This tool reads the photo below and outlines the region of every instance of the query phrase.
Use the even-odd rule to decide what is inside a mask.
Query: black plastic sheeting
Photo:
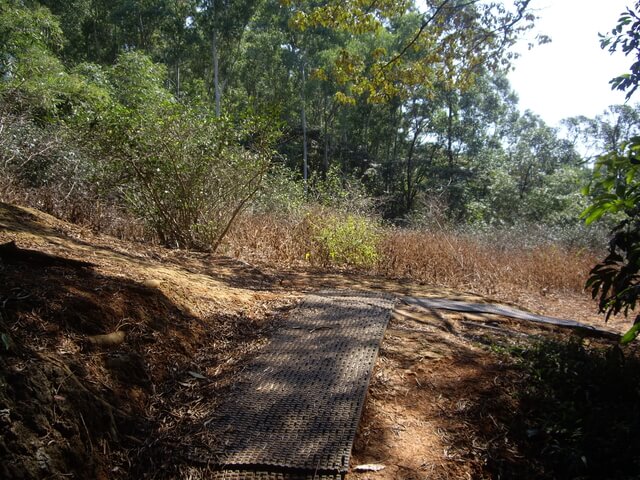
[[[460,301],[438,298],[414,297],[403,297],[402,300],[405,304],[414,305],[428,309],[441,309],[464,312],[477,313],[486,313],[500,315],[516,319],[555,326],[569,328],[589,334],[589,333],[614,339],[619,339],[620,335],[615,332],[570,320],[560,319],[526,312],[509,306],[486,303],[477,303]]]

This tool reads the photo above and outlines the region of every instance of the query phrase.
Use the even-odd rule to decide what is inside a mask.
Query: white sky
[[[618,91],[612,92],[608,82],[612,77],[628,71],[633,59],[620,53],[612,54],[600,49],[598,33],[607,33],[614,27],[620,14],[634,0],[532,0],[531,6],[540,17],[531,35],[538,33],[549,35],[552,39],[551,43],[535,47],[527,51],[527,41],[523,40],[519,49],[521,56],[514,64],[515,69],[509,76],[513,89],[518,93],[522,110],[529,109],[538,114],[550,125],[557,125],[563,118],[580,115],[594,117],[611,104],[624,103],[624,94]]]

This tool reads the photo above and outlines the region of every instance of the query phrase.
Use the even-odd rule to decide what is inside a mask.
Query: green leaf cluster
[[[640,292],[640,137],[632,137],[628,142],[624,142],[620,150],[610,152],[599,157],[594,168],[593,178],[589,186],[584,189],[584,193],[592,195],[592,204],[581,214],[587,224],[596,221],[605,216],[612,216],[618,222],[612,230],[607,257],[592,269],[586,285],[591,291],[594,298],[599,297],[599,309],[608,317],[622,312],[626,315],[635,309]],[[633,340],[639,331],[635,327],[624,336],[624,343]],[[634,324],[640,323],[640,314],[635,319]]]
[[[375,266],[379,260],[378,245],[380,237],[376,224],[365,217],[350,214],[345,216],[337,215],[327,215],[326,211],[319,215],[311,214],[308,220],[312,227],[314,243],[312,249],[307,256],[310,261],[317,264],[343,266],[354,268],[369,268]]]
[[[582,192],[592,197],[592,204],[581,214],[587,225],[606,216],[614,218],[617,223],[611,232],[607,257],[591,270],[586,286],[595,298],[599,296],[599,310],[606,314],[605,319],[622,312],[626,315],[635,310],[640,294],[640,136],[634,135],[619,144],[611,142],[609,151],[597,158],[591,183]],[[611,82],[612,88],[627,91],[627,98],[631,97],[640,83],[640,18],[638,14],[640,2],[635,2],[635,8],[628,8],[621,15],[610,36],[601,36],[601,46],[613,53],[619,49],[626,55],[635,55],[637,59],[630,68],[630,73],[614,78]],[[629,343],[640,333],[640,313],[634,318],[634,326],[623,336],[622,343]]]

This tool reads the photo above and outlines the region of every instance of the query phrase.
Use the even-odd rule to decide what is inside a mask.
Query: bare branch
[[[382,68],[386,68],[400,59],[418,40],[425,30],[441,13],[452,0],[444,0],[429,17],[424,19],[420,27],[409,42],[403,47],[401,51],[388,61]],[[530,0],[523,0],[519,5],[516,15],[510,22],[492,30],[488,31],[475,42],[473,48],[475,48],[492,36],[500,32],[504,33],[501,49],[506,45],[506,33],[524,18],[526,14]],[[453,6],[454,10],[459,10],[475,4],[480,0],[471,0],[465,3]]]
[[[383,68],[387,67],[391,64],[395,62],[405,54],[417,41],[425,30],[436,18],[440,13],[452,0],[444,0],[436,9],[432,15],[424,19],[420,27],[412,39],[404,46],[402,50],[386,63]],[[480,0],[471,0],[470,2],[456,6],[455,9],[460,9],[478,2]]]

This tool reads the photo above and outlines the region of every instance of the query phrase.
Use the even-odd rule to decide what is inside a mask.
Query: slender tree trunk
[[[327,174],[329,170],[329,148],[330,148],[328,131],[326,122],[325,124],[324,129],[324,141],[323,164],[323,175],[326,179]]]
[[[211,39],[211,48],[213,68],[214,95],[215,97],[215,114],[218,118],[221,114],[221,94],[219,74],[219,69],[217,41],[217,35],[215,29],[213,29]]]
[[[176,63],[176,95],[179,99],[180,95],[180,63],[179,59]]]
[[[365,119],[365,123],[363,131],[362,143],[365,149],[365,154],[368,161],[369,157],[370,148],[369,135],[369,131],[372,107],[367,108],[367,113]]]
[[[93,40],[95,52],[95,57],[96,59],[100,58],[100,45],[99,38],[97,30],[97,19],[99,15],[99,11],[98,13],[94,8],[93,13],[93,19],[92,17],[93,25],[92,23],[93,28],[92,30],[93,36]]]
[[[400,126],[401,121],[398,121],[398,107],[395,107],[393,114],[393,119],[394,133],[392,153],[391,158],[392,166],[392,170],[395,171],[395,166],[397,161],[398,149],[398,133]],[[392,190],[392,182],[387,182],[387,193]],[[395,181],[395,177],[393,180]]]
[[[323,134],[324,140],[323,163],[323,178],[326,178],[329,168],[329,143],[328,126],[330,114],[327,107],[328,101],[326,95],[324,97],[324,113],[323,118],[324,116]]]
[[[452,103],[451,96],[447,94],[448,100],[448,109],[447,132],[447,151],[449,166],[452,167],[454,163],[453,144],[453,125],[454,111]]]
[[[406,168],[406,187],[405,208],[407,213],[411,211],[412,205],[412,197],[411,193],[414,187],[412,182],[413,176],[413,153],[417,134],[414,133],[414,138],[410,145],[409,150],[407,157]]]
[[[139,46],[143,48],[145,48],[146,47],[144,39],[144,26],[142,16],[140,12],[138,16],[139,26]]]
[[[388,175],[391,159],[391,150],[393,142],[388,140],[385,144],[385,169],[383,170],[384,174],[383,181],[384,179],[384,191],[387,192],[390,183],[389,180],[390,175]]]
[[[301,97],[302,103],[302,107],[301,116],[303,132],[303,170],[304,188],[305,198],[308,193],[308,159],[307,136],[306,106],[306,101],[305,88],[306,84],[305,67],[303,61],[301,70],[302,76]]]
[[[421,127],[416,121],[416,125],[413,137],[408,151],[406,169],[406,213],[409,213],[413,207],[413,201],[415,197],[414,191],[416,186],[413,183],[413,159],[416,143],[421,131]]]
[[[521,180],[519,188],[519,198],[522,200],[529,189],[529,185],[530,181],[532,167],[530,164],[525,170],[524,176],[521,177]]]
[[[341,173],[342,187],[345,188],[346,184],[346,177],[345,177],[347,170],[347,161],[348,159],[346,154],[345,156],[345,151],[349,152],[348,151],[348,140],[349,142],[348,132],[345,126],[343,126],[342,139],[343,145],[341,155]]]

